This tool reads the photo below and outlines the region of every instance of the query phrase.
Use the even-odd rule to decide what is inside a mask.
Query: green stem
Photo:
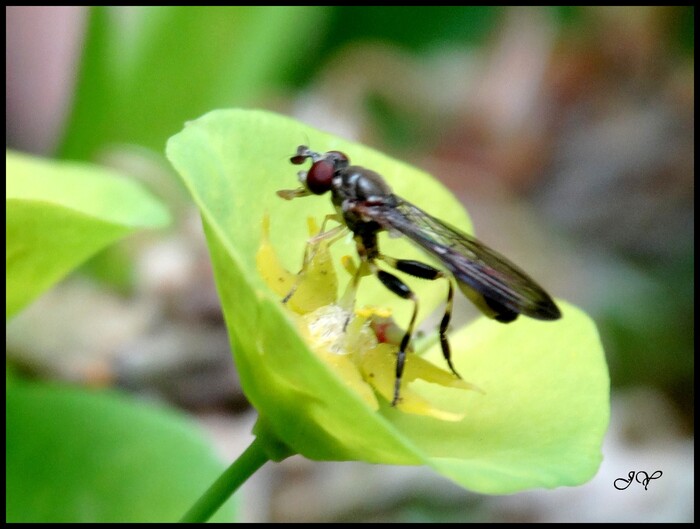
[[[206,522],[241,485],[270,459],[264,448],[263,443],[258,435],[248,447],[209,488],[180,520],[185,523]]]

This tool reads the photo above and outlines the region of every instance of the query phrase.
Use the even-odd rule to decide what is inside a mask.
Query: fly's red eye
[[[335,171],[335,167],[331,160],[322,160],[317,162],[313,163],[307,174],[306,181],[306,185],[311,192],[318,195],[322,194],[330,190],[332,181]]]

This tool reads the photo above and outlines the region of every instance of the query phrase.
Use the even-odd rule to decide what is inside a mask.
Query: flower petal
[[[192,123],[168,142],[168,154],[201,211],[234,354],[244,390],[269,429],[292,449],[312,459],[351,460],[400,464],[428,464],[460,484],[481,492],[505,493],[528,488],[579,484],[593,476],[601,460],[600,447],[609,416],[609,381],[603,352],[594,324],[580,310],[559,301],[565,316],[557,322],[540,322],[524,318],[508,325],[482,319],[450,336],[456,369],[485,393],[458,391],[417,380],[408,385],[416,394],[452,414],[462,414],[466,417],[458,423],[403,413],[381,398],[378,412],[331,367],[310,350],[293,317],[257,271],[256,255],[260,246],[263,211],[270,211],[272,245],[287,270],[298,268],[307,238],[303,220],[308,217],[322,218],[333,210],[327,197],[310,197],[284,203],[274,192],[294,185],[294,172],[285,158],[294,153],[294,139],[308,137],[315,150],[342,150],[355,162],[384,174],[396,193],[468,232],[468,220],[457,200],[427,174],[371,150],[314,130],[288,118],[261,111],[230,110],[213,112]],[[409,320],[411,304],[392,295],[371,276],[362,280],[358,305],[388,306],[400,326]],[[444,291],[428,281],[410,281],[426,313],[444,300]],[[381,236],[380,245],[387,255],[425,260],[425,255],[404,242]],[[338,241],[331,252],[335,263],[345,254],[356,255],[353,246]],[[437,366],[445,366],[438,347],[427,358]]]

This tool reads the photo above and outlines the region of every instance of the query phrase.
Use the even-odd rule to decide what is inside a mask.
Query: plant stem
[[[241,485],[270,459],[265,451],[263,443],[258,435],[239,457],[224,472],[197,501],[181,519],[182,523],[206,522]]]

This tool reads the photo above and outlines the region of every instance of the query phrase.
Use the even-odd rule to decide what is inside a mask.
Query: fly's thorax
[[[371,170],[358,166],[350,166],[337,172],[333,182],[333,193],[338,196],[341,200],[364,201],[381,200],[382,198],[392,196],[392,190],[379,174]]]
[[[336,210],[341,213],[346,224],[355,234],[372,233],[382,230],[380,226],[370,218],[358,213],[358,205],[367,206],[385,204],[395,200],[392,190],[379,174],[371,170],[358,166],[350,166],[336,172],[333,182],[332,193],[332,200]]]

